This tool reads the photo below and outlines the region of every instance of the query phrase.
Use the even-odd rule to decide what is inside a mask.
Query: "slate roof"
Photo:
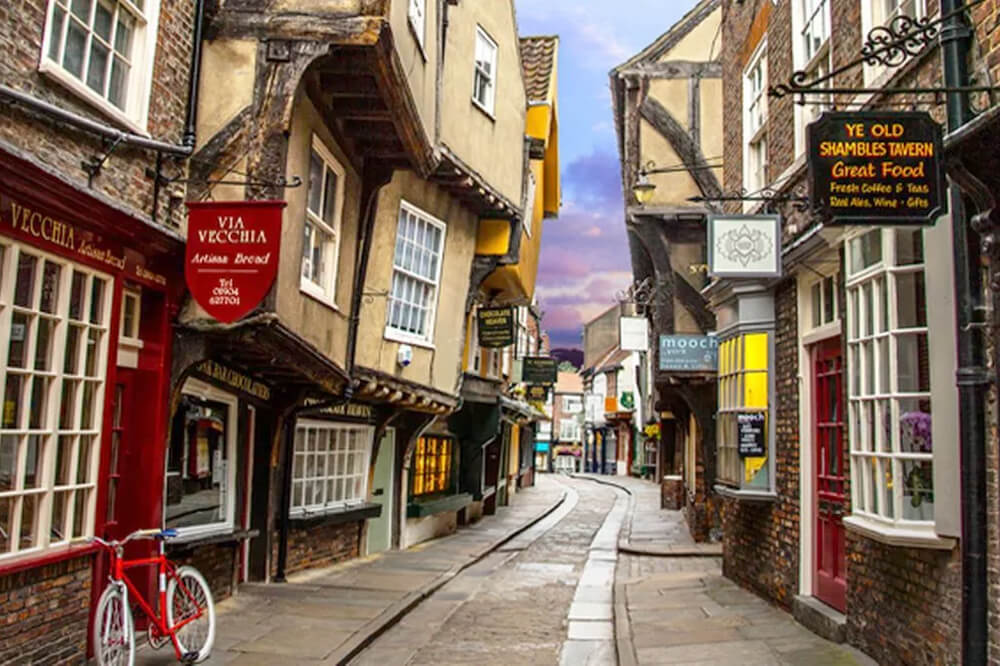
[[[555,69],[555,60],[558,43],[558,36],[534,36],[520,38],[520,45],[524,75],[526,94],[529,102],[545,101],[549,100],[553,74]]]

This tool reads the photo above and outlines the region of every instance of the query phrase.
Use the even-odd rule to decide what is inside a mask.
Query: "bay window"
[[[848,241],[847,301],[849,416],[853,514],[887,527],[932,525],[935,502],[929,345],[923,235],[923,229],[876,229]]]
[[[428,345],[432,342],[434,322],[443,257],[446,227],[444,223],[406,202],[401,202],[396,239],[392,278],[388,304],[386,337],[401,342]]]
[[[366,501],[368,492],[368,473],[375,428],[369,426],[300,419],[296,424],[290,513],[304,515],[341,509],[362,504]]]
[[[769,489],[768,456],[742,457],[739,451],[739,415],[749,413],[764,413],[765,440],[771,430],[769,408],[769,367],[771,335],[768,331],[739,334],[720,343],[719,351],[717,437],[717,479],[722,483],[737,488]]]
[[[149,103],[160,0],[50,0],[40,66],[42,72],[55,78],[72,91],[111,116],[122,121],[133,129],[145,132]]]
[[[0,349],[3,408],[0,418],[0,560],[14,555],[43,552],[54,547],[78,542],[94,534],[96,499],[112,301],[110,277],[4,239],[0,239],[0,330],[7,331],[7,342]]]

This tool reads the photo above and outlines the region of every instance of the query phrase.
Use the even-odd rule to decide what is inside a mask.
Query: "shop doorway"
[[[814,593],[817,598],[843,613],[846,607],[846,567],[845,534],[842,520],[846,507],[844,455],[843,356],[839,337],[817,344],[813,349],[813,432],[815,443],[816,533],[816,571]]]
[[[372,502],[381,505],[380,517],[369,519],[367,529],[366,555],[387,551],[391,546],[391,536],[394,501],[395,430],[389,427],[383,436],[379,446],[374,469],[372,485]]]

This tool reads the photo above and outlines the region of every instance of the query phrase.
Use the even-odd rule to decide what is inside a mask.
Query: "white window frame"
[[[60,31],[59,57],[62,56],[69,19],[68,12],[71,0],[49,0],[47,10],[38,69],[40,73],[56,81],[105,115],[134,131],[149,136],[147,131],[160,8],[160,0],[145,0],[145,7],[142,11],[130,0],[108,0],[128,11],[135,19],[132,41],[129,79],[126,85],[126,108],[121,109],[89,87],[83,78],[78,78],[63,67],[59,60],[49,57],[52,46],[52,31],[57,5],[66,7],[67,12]],[[84,51],[84,78],[90,57],[91,30],[88,35]],[[90,19],[92,25],[96,0],[91,6]]]
[[[374,438],[374,427],[370,425],[309,419],[298,419],[296,423],[293,456],[292,492],[289,515],[302,517],[318,514],[340,511],[351,507],[365,505],[368,497],[369,472]],[[344,454],[355,453],[357,467],[348,473],[346,469],[341,474],[329,469],[331,455],[344,459],[341,464],[346,466],[346,456],[330,450],[330,438],[335,433],[345,433],[349,438],[349,433],[360,435],[361,449],[343,449]],[[299,451],[299,432],[327,431],[327,448],[322,452]],[[355,493],[348,499],[331,500],[327,495],[331,483],[341,479],[346,484],[360,482],[360,492]],[[323,490],[321,502],[305,502],[306,484],[310,482],[319,483]],[[322,468],[322,475],[317,472],[312,477],[305,477],[306,460],[310,455],[318,457]],[[301,465],[303,476],[298,475],[300,467],[299,460],[303,461]]]
[[[792,0],[793,66],[794,70],[806,72],[810,80],[827,75],[831,70],[832,55],[831,8],[832,0]],[[795,127],[795,156],[803,154],[806,148],[806,127],[820,116],[824,110],[832,108],[830,97],[810,96],[807,105],[795,105],[794,119]],[[806,44],[817,25],[821,34],[825,32],[824,39],[811,55]],[[828,81],[819,85],[825,88],[831,87]]]
[[[580,425],[575,418],[561,418],[558,441],[567,442],[580,442]]]
[[[929,344],[930,302],[925,303],[927,325],[903,328],[898,325],[897,279],[901,275],[923,273],[926,299],[926,263],[897,265],[896,250],[896,228],[879,228],[850,235],[846,240],[847,310],[845,314],[847,345],[847,431],[851,481],[851,515],[843,519],[847,526],[873,538],[895,544],[949,548],[953,541],[936,536],[934,515],[926,520],[903,519],[903,482],[902,465],[907,461],[926,461],[935,466],[935,453],[901,452],[899,426],[903,400],[924,400],[930,402],[932,423],[934,415],[934,396],[928,377],[928,391],[904,392],[899,389],[898,364],[898,340],[900,336],[923,335],[930,356]],[[879,261],[855,271],[852,265],[853,243],[870,232],[880,234],[881,250]],[[873,489],[879,498],[879,507],[886,496],[886,466],[892,478],[892,517],[874,512]],[[868,441],[871,437],[864,406],[873,403],[875,441]],[[867,330],[863,320],[868,296],[872,299],[872,331]],[[885,443],[885,429],[876,426],[880,414],[889,420],[889,441]],[[881,369],[886,354],[889,360],[887,374],[889,387],[882,386]],[[874,376],[869,380],[867,354],[873,354],[872,368]],[[898,229],[900,233],[923,232],[919,229]],[[879,473],[872,475],[871,463],[878,464]],[[879,349],[882,339],[886,342],[885,349]],[[871,285],[870,294],[865,293],[866,285]],[[928,250],[924,245],[924,262]]]
[[[567,414],[580,414],[584,412],[582,396],[574,395],[563,395],[563,412]]]
[[[122,302],[120,310],[120,317],[119,338],[135,344],[142,344],[139,336],[141,317],[141,291],[137,288],[124,288],[122,291]],[[127,329],[125,320],[126,312],[126,301],[133,301],[135,304],[135,314],[132,331]]]
[[[534,214],[536,208],[537,188],[537,182],[533,170],[529,167],[527,183],[527,196],[525,208],[522,221],[522,226],[527,237],[531,239]]]
[[[882,11],[880,7],[885,0],[861,0],[861,11],[862,35],[868,35],[871,30],[881,25],[886,25],[890,19],[882,16]],[[863,76],[866,87],[882,87],[895,73],[899,71],[902,65],[890,68],[880,64],[871,65],[866,62],[863,66]],[[904,4],[908,1],[913,1],[917,20],[923,18],[927,15],[926,0],[904,0],[899,4]]]
[[[425,46],[426,22],[426,14],[427,4],[426,0],[408,0],[408,22],[415,35],[418,44],[422,53]]]
[[[223,492],[227,506],[224,520],[203,525],[176,527],[179,537],[184,539],[231,532],[235,526],[236,495],[239,416],[239,402],[236,395],[194,377],[186,379],[181,393],[204,400],[225,404],[227,409],[227,422],[226,445],[227,449],[226,476],[227,485]],[[164,520],[166,520],[166,483],[164,483]],[[164,471],[164,479],[172,473],[165,466]]]
[[[804,323],[806,332],[824,331],[834,326],[839,329],[840,309],[840,297],[841,289],[839,283],[839,272],[809,281],[806,293],[808,318]],[[832,300],[832,318],[826,319],[826,307],[828,299]],[[832,285],[832,297],[827,291],[827,285]]]
[[[20,391],[20,413],[12,427],[5,428],[0,418],[0,435],[14,438],[12,489],[0,491],[0,502],[7,503],[8,521],[0,522],[0,528],[8,530],[6,552],[0,552],[0,561],[47,553],[59,547],[78,544],[94,534],[98,483],[100,476],[110,330],[115,283],[110,276],[0,236],[0,330],[7,332],[0,348],[0,388],[6,397],[8,376],[17,375],[24,378]],[[32,255],[36,261],[30,303],[15,306],[15,286],[20,255]],[[57,300],[52,312],[41,310],[44,266],[48,263],[60,268]],[[27,319],[24,330],[23,366],[8,367],[15,312]],[[28,548],[19,549],[23,504],[29,498],[34,498],[34,524]],[[48,369],[36,369],[39,321],[50,322]],[[32,427],[32,389],[36,380],[45,381],[45,409],[37,413],[37,425]],[[79,331],[76,372],[66,372],[66,353],[70,327]],[[72,319],[70,309],[74,272],[84,277],[80,317]],[[30,437],[38,438],[35,469],[36,487],[25,489]],[[52,526],[55,502],[63,500],[62,537],[53,541]],[[58,447],[69,445],[65,483],[59,483]],[[86,437],[90,442],[89,469],[79,470],[80,442]],[[92,312],[92,281],[103,280],[102,300],[96,312]],[[91,385],[90,425],[83,424],[84,385]],[[72,401],[68,428],[62,421],[64,406]],[[76,509],[81,510],[80,533],[73,535]],[[97,336],[92,357],[86,354],[92,334]],[[69,383],[76,387],[70,395],[64,390]]]
[[[478,332],[478,306],[473,306],[469,321],[469,356],[466,367],[477,374],[480,372],[481,364],[481,348],[479,347]]]
[[[474,104],[492,118],[495,112],[496,85],[497,81],[498,44],[481,26],[477,24],[474,51],[474,76],[472,98]],[[480,48],[481,44],[491,50],[491,54],[482,54],[491,56],[488,62],[492,71],[487,73],[479,64],[481,52]],[[479,99],[477,95],[479,77],[485,78],[488,83],[486,90],[486,99]]]
[[[433,343],[436,324],[436,318],[447,239],[447,227],[446,223],[404,200],[401,200],[397,223],[404,212],[414,216],[417,220],[440,230],[440,240],[437,254],[438,258],[435,277],[433,281],[409,271],[397,264],[397,258],[394,252],[392,272],[394,282],[397,272],[407,279],[416,280],[429,285],[432,290],[429,306],[426,311],[425,332],[422,336],[405,330],[392,326],[392,309],[395,298],[391,284],[389,296],[387,301],[386,322],[384,337],[389,340],[424,347],[433,348]],[[398,246],[400,229],[397,225],[396,243]]]
[[[334,174],[337,180],[334,196],[335,200],[332,222],[328,222],[311,210],[309,203],[309,190],[312,182],[306,184],[303,229],[307,223],[312,225],[331,238],[323,249],[326,271],[321,277],[322,283],[317,283],[303,274],[306,258],[304,245],[300,257],[299,277],[301,291],[336,310],[336,292],[338,273],[346,172],[343,166],[317,136],[313,135],[309,160],[314,152],[323,164],[323,173],[324,183],[320,185],[321,191],[320,210],[324,209],[326,205],[325,179],[328,170]],[[306,243],[303,234],[302,242]]]
[[[743,72],[743,179],[745,189],[751,193],[757,192],[767,186],[768,147],[768,111],[767,94],[768,76],[767,41],[765,38],[756,48]],[[763,152],[762,163],[757,170],[751,167],[751,157],[758,149]],[[754,111],[758,104],[760,109],[760,125],[755,128]],[[756,70],[760,70],[760,88],[755,88],[754,80]],[[744,210],[750,210],[755,204],[749,201],[744,203]]]

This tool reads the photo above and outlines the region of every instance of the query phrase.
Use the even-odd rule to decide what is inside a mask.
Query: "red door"
[[[843,383],[843,357],[839,337],[816,345],[813,350],[814,435],[816,456],[815,472],[816,502],[816,556],[815,597],[842,612],[846,610],[846,568],[845,535],[842,519],[846,507],[845,480]]]

